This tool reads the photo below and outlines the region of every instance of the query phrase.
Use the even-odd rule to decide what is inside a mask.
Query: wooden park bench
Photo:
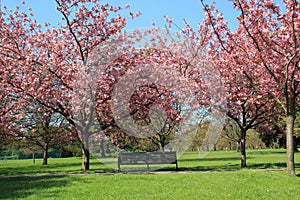
[[[178,170],[178,166],[176,152],[122,152],[119,154],[118,161],[118,170],[120,173],[121,169],[121,165],[147,165],[147,169],[149,172],[149,165],[154,164],[176,164],[176,170]]]

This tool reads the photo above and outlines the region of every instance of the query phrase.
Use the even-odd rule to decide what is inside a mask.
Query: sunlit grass
[[[7,178],[0,178],[0,199],[82,199],[86,200],[91,199],[95,200],[100,199],[118,199],[122,200],[143,199],[174,199],[178,200],[183,199],[189,200],[198,199],[291,199],[300,199],[300,190],[299,177],[287,177],[284,172],[266,172],[251,170],[241,170],[236,172],[182,173],[154,174],[126,174],[104,175],[79,175],[55,177],[29,177]]]
[[[214,151],[216,152],[211,152],[204,158],[199,158],[199,153],[191,152],[186,153],[180,158],[179,163],[181,170],[233,170],[240,169],[240,154],[235,151]],[[269,149],[265,150],[247,150],[247,165],[249,169],[285,168],[286,166],[286,151],[283,149]],[[300,167],[300,153],[296,153],[295,156],[296,167]]]
[[[234,151],[221,151],[211,152],[204,158],[200,158],[198,152],[188,152],[182,155],[179,159],[179,172],[175,172],[175,168],[173,164],[165,168],[156,173],[121,174],[101,163],[96,159],[91,159],[91,170],[87,172],[81,171],[81,158],[71,158],[49,159],[49,165],[45,166],[42,165],[42,160],[36,160],[35,164],[30,160],[12,160],[0,161],[0,199],[34,199],[38,200],[43,199],[82,199],[86,200],[109,199],[113,200],[116,199],[124,200],[141,199],[145,200],[150,199],[186,199],[184,200],[202,199],[300,199],[300,183],[299,177],[291,177],[287,176],[285,171],[267,171],[259,169],[276,169],[285,167],[285,150],[254,150],[248,152],[248,169],[240,170],[240,160],[239,153]],[[295,153],[296,166],[299,167],[300,153]],[[106,162],[111,162],[112,158],[106,158]],[[213,172],[206,172],[213,169]],[[165,173],[166,170],[170,172]]]
[[[84,172],[81,169],[81,158],[59,158],[58,159],[50,158],[48,166],[42,166],[42,159],[37,159],[35,164],[33,164],[32,160],[8,160],[0,161],[0,175],[29,174],[67,174],[90,173],[101,173],[116,172],[116,162],[113,168],[103,164],[102,161],[109,162],[117,159],[110,158],[100,159],[91,159],[91,170]],[[179,171],[196,171],[219,170],[236,170],[240,169],[240,156],[238,152],[234,151],[214,151],[216,152],[211,152],[205,157],[201,159],[199,152],[186,152],[178,160]],[[247,164],[249,169],[267,169],[286,168],[285,160],[286,158],[285,150],[252,150],[247,152]],[[300,167],[300,152],[295,154],[296,167]],[[171,171],[175,171],[175,165],[170,165],[165,168],[159,170],[163,171],[167,170]],[[122,169],[127,170],[133,168],[132,166],[122,166]],[[146,166],[139,166],[139,169],[146,170]]]

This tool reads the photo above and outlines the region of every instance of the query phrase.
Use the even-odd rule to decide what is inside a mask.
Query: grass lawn
[[[164,199],[174,199],[178,200],[183,199],[187,200],[198,199],[269,199],[273,200],[278,199],[292,200],[300,199],[300,188],[299,177],[287,177],[284,172],[267,172],[248,170],[242,170],[233,172],[184,173],[158,174],[140,174],[92,175],[60,177],[29,177],[7,178],[0,178],[0,199],[69,199],[82,199],[86,200],[91,199],[95,200],[102,199],[125,199],[131,200],[136,199]]]
[[[37,159],[35,164],[33,164],[32,160],[12,160],[0,161],[0,175],[30,174],[66,174],[64,173],[73,174],[84,173],[80,169],[81,167],[81,158],[67,158],[51,159],[50,157],[48,166],[42,166],[42,159]],[[219,170],[236,170],[240,169],[240,156],[238,152],[232,151],[217,151],[215,152],[211,152],[204,158],[200,158],[198,152],[186,152],[178,160],[179,171],[196,171]],[[284,168],[286,167],[285,161],[286,157],[285,150],[252,150],[247,152],[247,163],[249,169]],[[99,173],[116,172],[116,164],[114,168],[110,168],[100,162],[103,160],[91,159],[91,170],[85,173]],[[300,151],[295,156],[296,167],[300,168]],[[175,165],[170,165],[160,170],[175,170]],[[134,166],[122,166],[122,169],[129,170]],[[105,158],[106,163],[113,160],[110,158]],[[140,169],[146,170],[146,166],[139,166]]]
[[[239,154],[233,151],[223,151],[211,152],[206,158],[199,158],[199,153],[189,152],[185,153],[179,160],[179,173],[172,171],[175,167],[171,165],[157,173],[144,174],[126,174],[102,173],[105,172],[114,172],[115,170],[109,168],[102,164],[96,159],[92,159],[91,165],[91,169],[88,174],[82,175],[80,158],[49,159],[49,166],[41,166],[42,160],[38,160],[34,165],[31,160],[5,161],[0,161],[0,199],[111,199],[188,199],[300,199],[300,177],[288,177],[285,171],[263,171],[259,169],[285,168],[285,150],[256,150],[254,151],[248,151],[248,169],[244,170],[238,170],[240,165]],[[300,153],[295,153],[296,166],[299,167]],[[236,170],[231,172],[205,172],[208,170]],[[7,175],[18,175],[20,174],[33,174],[29,176],[5,177]],[[62,174],[59,176],[44,176],[41,174]],[[164,170],[171,170],[170,173],[164,173]],[[72,176],[67,176],[63,174],[72,174]],[[190,172],[192,171],[203,171],[201,172]],[[39,174],[39,176],[32,175]]]

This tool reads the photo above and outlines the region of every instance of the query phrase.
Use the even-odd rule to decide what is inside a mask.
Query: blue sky
[[[194,27],[196,27],[198,23],[202,21],[203,17],[203,13],[201,4],[200,0],[103,0],[103,2],[108,2],[112,5],[117,6],[125,6],[123,5],[128,4],[132,7],[129,9],[136,12],[139,11],[143,12],[141,16],[133,20],[129,20],[126,29],[129,30],[139,28],[147,28],[152,26],[152,20],[155,21],[157,26],[162,27],[164,26],[165,22],[163,18],[166,15],[173,18],[174,23],[181,27],[183,26],[183,19],[185,19]],[[55,5],[54,1],[50,0],[26,0],[25,8],[32,7],[36,17],[40,23],[47,21],[54,25],[62,17],[58,14],[55,9]],[[230,23],[230,27],[235,27],[235,23],[236,13],[232,8],[231,3],[226,0],[219,0],[217,4],[220,9],[225,13],[225,17]],[[16,5],[20,5],[23,0],[2,0],[2,5],[6,5],[9,9],[14,9]],[[124,12],[128,13],[128,10],[124,11]]]

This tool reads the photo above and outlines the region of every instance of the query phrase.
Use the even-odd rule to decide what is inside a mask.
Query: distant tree
[[[210,125],[210,122],[208,121],[204,121],[196,126],[194,130],[196,132],[193,136],[193,140],[189,148],[189,150],[194,151],[199,151],[201,146],[202,146],[206,134]]]
[[[70,143],[76,139],[76,137],[67,122],[59,113],[54,113],[51,109],[41,107],[36,104],[33,104],[26,107],[22,107],[22,109],[18,110],[18,113],[11,113],[15,115],[15,120],[14,124],[16,124],[13,137],[17,140],[22,140],[22,145],[28,148],[36,149],[36,147],[40,148],[43,152],[43,165],[48,165],[48,154],[49,148],[60,148],[63,144]]]
[[[218,148],[222,147],[222,149],[236,149],[239,153],[241,150],[241,145],[240,147],[241,141],[240,143],[241,137],[241,130],[237,123],[233,120],[229,119],[225,125],[220,138],[217,144]],[[250,129],[247,131],[246,140],[248,141],[245,146],[246,149],[258,149],[265,147],[264,143],[263,142],[260,137],[259,133],[254,130],[256,129]]]

